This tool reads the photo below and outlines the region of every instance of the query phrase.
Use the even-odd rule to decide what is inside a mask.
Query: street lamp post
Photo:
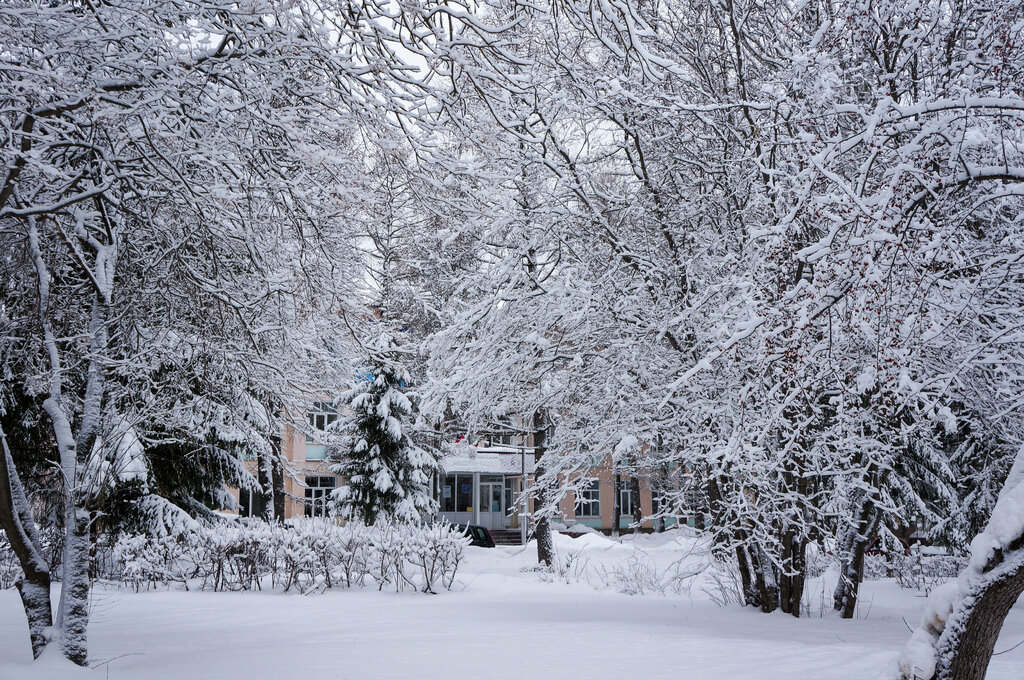
[[[528,513],[528,502],[526,494],[526,480],[525,449],[525,443],[521,447],[521,502],[520,521],[521,541],[521,545],[525,546],[527,542],[528,530],[527,531]]]

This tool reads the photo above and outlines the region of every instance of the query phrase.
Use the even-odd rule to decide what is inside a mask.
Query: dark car
[[[480,525],[468,524],[455,524],[453,527],[465,534],[471,539],[471,545],[480,547],[491,548],[495,548],[495,543],[489,529]]]

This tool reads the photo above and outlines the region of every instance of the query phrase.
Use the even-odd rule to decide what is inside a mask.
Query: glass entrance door
[[[480,521],[482,525],[491,529],[503,529],[504,514],[503,501],[503,484],[499,482],[481,482],[480,487]]]

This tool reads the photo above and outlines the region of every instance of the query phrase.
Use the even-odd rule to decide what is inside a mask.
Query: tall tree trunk
[[[38,225],[34,217],[29,217],[27,235],[36,270],[39,300],[38,313],[48,360],[49,395],[42,404],[49,417],[58,448],[65,492],[65,537],[61,595],[54,627],[63,654],[76,664],[85,665],[87,658],[87,632],[89,612],[89,578],[90,516],[87,505],[92,492],[83,481],[82,477],[100,432],[104,404],[108,350],[107,324],[117,256],[117,229],[113,223],[106,221],[111,242],[105,245],[90,240],[95,255],[94,268],[84,267],[94,288],[90,313],[87,376],[77,434],[73,431],[72,420],[64,409],[65,399],[60,348],[49,317],[49,291],[50,277],[40,244]],[[104,213],[102,205],[97,204],[98,212]]]
[[[774,567],[759,545],[752,542],[747,550],[762,612],[771,613],[779,607],[779,588],[775,578]]]
[[[611,534],[612,537],[618,537],[620,533],[620,526],[622,514],[621,501],[621,475],[616,471],[613,477],[613,508]]]
[[[783,540],[783,564],[779,579],[779,587],[780,607],[783,611],[795,617],[799,617],[805,580],[806,562],[806,541],[801,538],[793,528],[785,533]]]
[[[538,563],[550,566],[555,562],[553,539],[550,521],[550,511],[545,508],[551,500],[546,484],[540,481],[545,472],[543,458],[546,451],[547,434],[549,425],[545,414],[541,409],[534,413],[534,449],[536,465],[534,475],[535,487],[534,500],[537,517],[534,530],[537,546],[537,553]]]
[[[273,519],[281,523],[285,520],[286,506],[285,481],[284,472],[284,463],[282,455],[276,455],[273,462],[272,473],[273,495]],[[275,437],[275,445],[278,452],[280,452],[280,437]]]
[[[872,496],[865,493],[859,504],[854,522],[845,532],[840,551],[840,577],[833,594],[834,608],[845,619],[853,618],[859,593],[859,586],[863,578],[865,552],[877,530],[880,515]]]
[[[0,510],[0,526],[4,531],[23,571],[23,576],[16,584],[28,622],[29,636],[34,658],[38,658],[48,643],[46,631],[52,624],[52,614],[50,596],[50,575],[46,561],[42,555],[36,527],[30,511],[26,495],[13,461],[2,425],[0,425]]]
[[[644,515],[640,495],[640,481],[638,476],[634,474],[631,479],[631,494],[633,505],[633,514],[634,532],[639,534]]]
[[[61,593],[56,626],[60,631],[61,650],[65,657],[79,665],[85,665],[87,660],[87,630],[89,619],[89,599],[90,585],[88,568],[89,564],[90,534],[90,514],[76,502],[69,502],[67,507]]]
[[[65,440],[65,446],[73,447],[73,459],[70,466],[63,466],[66,488],[65,539],[61,595],[55,627],[60,631],[61,650],[68,659],[81,666],[87,663],[87,631],[89,619],[89,592],[90,513],[87,506],[92,492],[83,478],[100,432],[105,392],[105,368],[103,361],[107,351],[107,334],[106,323],[109,305],[102,289],[94,294],[90,326],[90,359],[81,419],[77,436],[69,437],[71,427],[57,400],[50,398],[44,405],[53,422],[58,441]]]
[[[266,522],[271,522],[274,518],[275,503],[274,482],[274,460],[277,456],[275,451],[269,450],[263,450],[258,453],[257,464],[257,479],[259,487],[260,507],[259,518]]]
[[[741,587],[745,605],[759,607],[761,601],[759,592],[752,580],[750,564],[747,552],[742,543],[738,542],[735,548],[736,558],[741,580]]]

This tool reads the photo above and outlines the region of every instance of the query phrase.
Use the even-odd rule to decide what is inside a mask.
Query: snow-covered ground
[[[577,556],[567,578],[547,577],[521,569],[534,565],[534,548],[470,549],[455,591],[432,595],[354,590],[305,595],[266,592],[228,593],[165,591],[139,593],[111,587],[96,588],[90,635],[91,670],[72,668],[55,656],[31,663],[24,620],[15,590],[0,591],[0,680],[49,680],[93,678],[128,680],[332,678],[356,680],[394,678],[468,678],[661,679],[803,678],[814,679],[876,678],[887,667],[910,634],[906,624],[917,625],[924,594],[901,589],[891,580],[864,584],[864,604],[856,620],[841,622],[821,607],[820,597],[830,592],[829,576],[811,582],[808,589],[811,617],[798,620],[782,614],[764,615],[748,608],[716,606],[711,579],[699,577],[677,593],[628,595],[618,592],[613,570],[631,562],[653,568],[639,571],[663,574],[670,564],[683,574],[705,560],[694,538],[672,532],[616,542],[591,534],[575,539],[558,536],[559,552]],[[1017,680],[1024,676],[1024,645],[995,657],[988,676],[992,680]],[[1024,639],[1024,603],[1016,604],[995,650],[1006,650]]]

